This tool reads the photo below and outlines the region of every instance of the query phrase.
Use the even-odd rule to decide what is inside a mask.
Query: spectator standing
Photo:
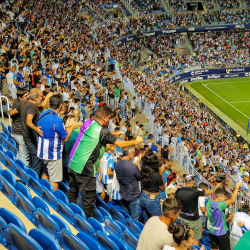
[[[172,246],[174,245],[173,235],[169,233],[168,228],[172,222],[176,222],[178,218],[181,211],[182,205],[180,201],[174,198],[168,198],[164,200],[162,208],[162,214],[160,217],[156,216],[150,218],[145,225],[140,235],[139,242],[138,240],[137,250],[162,250],[165,245]]]
[[[193,230],[195,239],[194,245],[200,246],[199,245],[199,240],[201,237],[201,222],[200,217],[198,211],[198,197],[202,196],[206,196],[214,194],[215,190],[221,186],[221,184],[217,184],[213,189],[206,191],[203,190],[201,191],[196,188],[194,188],[196,176],[192,175],[187,175],[185,179],[186,181],[186,186],[177,190],[175,194],[175,198],[180,200],[183,206],[181,211],[180,218],[181,222],[185,223]]]
[[[133,100],[131,102],[131,108],[134,118],[136,117],[135,115],[135,111],[136,105],[139,103],[137,102],[136,101],[136,97],[133,97]]]
[[[198,204],[199,214],[201,221],[202,233],[203,231],[203,229],[206,228],[207,222],[207,216],[205,216],[206,208],[206,200],[205,196],[200,196],[198,199]],[[208,185],[205,183],[201,182],[199,185],[199,189],[206,191],[208,190]]]
[[[122,206],[125,211],[129,214],[131,215],[131,219],[134,221],[138,221],[139,217],[140,199],[140,191],[139,187],[140,173],[138,166],[134,164],[130,161],[134,156],[134,151],[135,151],[134,147],[126,147],[128,148],[124,148],[122,152],[123,154],[120,160],[116,163],[115,170],[118,182],[119,182],[120,186],[120,194],[122,198]]]
[[[242,182],[238,182],[236,185],[235,189],[231,198],[227,200],[227,194],[228,192],[224,189],[220,188],[215,191],[216,198],[214,200],[210,199],[207,204],[207,210],[208,218],[210,222],[210,235],[211,249],[227,250],[230,249],[230,245],[229,232],[226,221],[225,210],[228,206],[232,204],[236,201],[238,192],[240,187],[242,186]]]
[[[140,124],[139,127],[136,132],[137,136],[143,136],[143,129],[144,125],[142,124]]]
[[[63,103],[63,99],[61,95],[53,95],[50,99],[50,108],[42,113],[39,118],[38,127],[41,127],[42,136],[38,135],[37,150],[37,157],[43,160],[47,168],[48,176],[46,179],[50,182],[55,192],[58,188],[60,184],[57,184],[63,180],[63,171],[62,158],[63,142],[69,139],[74,129],[81,127],[82,123],[78,122],[73,123],[66,131],[63,121],[59,116]]]
[[[69,167],[69,185],[70,189],[68,194],[69,202],[77,203],[77,201],[79,190],[83,201],[83,209],[87,218],[93,217],[93,210],[96,200],[96,173],[99,166],[99,161],[105,152],[100,149],[108,144],[113,144],[121,148],[127,147],[142,143],[142,138],[139,137],[135,140],[130,142],[117,140],[115,136],[124,135],[124,132],[120,131],[110,133],[107,128],[111,118],[112,110],[106,106],[101,106],[96,109],[95,116],[95,120],[88,120],[82,126],[75,144],[70,154]]]

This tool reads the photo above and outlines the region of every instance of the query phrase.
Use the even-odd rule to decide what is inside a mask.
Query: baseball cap
[[[153,135],[149,135],[148,139],[151,139],[155,137]]]
[[[186,175],[185,180],[186,182],[190,182],[196,179],[194,178],[197,178],[197,175],[188,174],[190,175]]]

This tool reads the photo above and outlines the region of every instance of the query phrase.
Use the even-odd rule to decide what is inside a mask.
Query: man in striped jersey
[[[62,109],[63,99],[61,95],[54,95],[50,97],[50,107],[47,111],[42,112],[39,118],[38,125],[41,129],[43,136],[38,135],[37,146],[37,157],[43,160],[47,168],[48,176],[44,175],[42,176],[49,181],[53,187],[55,192],[58,188],[58,183],[63,180],[63,176],[62,157],[63,143],[69,139],[74,129],[80,128],[82,124],[81,122],[69,124],[66,124],[66,129],[62,119],[58,115]]]

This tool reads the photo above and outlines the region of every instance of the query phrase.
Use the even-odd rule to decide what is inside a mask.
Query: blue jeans
[[[47,176],[48,174],[46,170],[47,168],[42,159],[39,159],[37,156],[37,147],[32,143],[27,143],[25,142],[27,149],[29,152],[31,162],[30,164],[30,168],[33,169],[38,175],[40,179],[41,178],[43,173],[44,172]]]
[[[142,210],[143,220],[145,224],[149,218],[153,216],[161,216],[162,212],[161,211],[160,199],[160,195],[150,195],[143,191],[141,195],[141,199],[140,204]]]
[[[140,204],[140,197],[132,201],[128,201],[122,200],[122,206],[123,210],[129,214],[130,214],[132,220],[135,222],[139,220],[140,212],[139,214]]]
[[[14,139],[17,144],[17,148],[18,148],[17,152],[17,156],[16,158],[21,160],[28,168],[29,165],[29,159],[30,161],[29,155],[29,151],[28,151],[26,146],[22,135],[20,135],[12,134],[13,139]]]

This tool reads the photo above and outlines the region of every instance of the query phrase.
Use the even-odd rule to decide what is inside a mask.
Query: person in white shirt
[[[114,117],[112,118],[112,122],[109,127],[109,128],[111,132],[114,132],[116,127],[117,127],[116,122],[116,118]],[[118,125],[118,127],[119,127],[119,126]]]
[[[65,87],[63,93],[62,92],[63,97],[63,101],[69,101],[70,95],[69,96],[69,91],[68,87]]]
[[[139,130],[139,125],[140,125],[139,121],[136,121],[135,132],[136,134],[137,132],[138,128]]]
[[[248,231],[249,229],[250,231],[250,210],[249,205],[243,205],[240,212],[235,213],[232,223],[232,228],[230,236],[230,242],[231,250],[233,250],[236,245],[240,239],[243,235],[242,230],[240,226],[238,226],[238,222],[242,223]]]
[[[126,134],[127,130],[126,126],[126,122],[124,120],[121,124],[121,130],[125,132],[123,133]]]
[[[15,67],[11,67],[13,68],[9,71],[10,72],[6,74],[5,79],[7,83],[7,88],[9,92],[12,99],[12,101],[16,99],[17,99],[17,90],[16,85],[23,85],[23,83],[18,82],[17,79],[16,69]]]
[[[136,101],[136,97],[133,97],[133,100],[131,102],[131,109],[134,116],[135,117],[136,117],[135,115],[135,111],[136,105],[139,103],[137,102]]]
[[[201,219],[202,232],[204,231],[202,230],[206,227],[207,223],[207,217],[205,216],[206,208],[205,202],[206,200],[205,196],[200,196],[198,199],[198,205],[199,215]],[[199,189],[202,190],[203,190],[207,191],[208,189],[208,185],[205,183],[201,182],[199,185]]]

